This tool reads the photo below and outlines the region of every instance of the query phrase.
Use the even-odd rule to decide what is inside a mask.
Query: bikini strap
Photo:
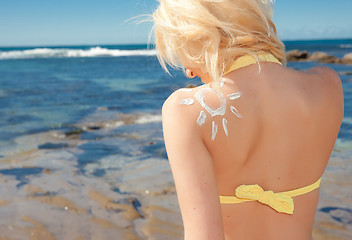
[[[314,190],[320,187],[321,179],[320,177],[316,182],[310,185],[300,188],[288,191],[282,192],[292,197],[293,197],[305,194]]]
[[[266,62],[277,63],[281,65],[283,64],[276,58],[271,54],[267,53],[265,54],[258,54],[257,56],[257,60],[254,56],[250,55],[245,55],[238,58],[231,64],[223,74],[224,75],[225,75],[237,69],[253,64],[260,62]]]
[[[310,185],[300,188],[288,191],[281,192],[279,193],[284,193],[292,197],[293,197],[305,194],[310,192],[320,187],[321,179],[320,177],[316,182]],[[250,201],[252,200],[246,199],[241,199],[234,196],[220,196],[221,203],[241,203],[243,202]]]

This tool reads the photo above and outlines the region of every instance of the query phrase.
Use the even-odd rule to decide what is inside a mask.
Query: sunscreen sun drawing
[[[201,110],[199,116],[197,120],[197,124],[201,126],[206,123],[207,117],[206,110],[211,116],[213,118],[216,116],[224,116],[226,112],[227,106],[227,98],[220,92],[212,88],[208,87],[204,88],[198,90],[194,95],[194,97],[205,110]],[[215,94],[221,104],[218,108],[214,109],[206,103],[205,99],[207,94]],[[211,139],[214,141],[216,137],[218,130],[218,123],[212,120],[212,135]],[[193,98],[188,98],[186,99],[182,99],[178,104],[190,106],[196,102]],[[241,92],[236,92],[228,95],[227,96],[229,100],[233,101],[237,99],[241,96]],[[232,104],[230,107],[231,112],[238,118],[244,118]],[[227,119],[223,117],[222,120],[222,126],[226,136],[228,136]],[[192,89],[182,89],[182,91],[192,92]]]

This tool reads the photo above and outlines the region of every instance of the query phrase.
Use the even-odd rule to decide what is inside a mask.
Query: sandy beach
[[[93,239],[99,240],[110,239],[123,239],[132,240],[139,239],[172,240],[183,239],[183,228],[171,172],[163,147],[160,116],[137,114],[128,115],[124,114],[108,121],[78,123],[75,132],[50,131],[17,138],[12,150],[13,154],[2,159],[0,163],[0,240],[28,239],[35,240],[70,239],[74,240]],[[313,236],[315,240],[332,239],[352,239],[352,180],[351,173],[352,159],[342,145],[335,149],[322,180],[319,203],[314,227]],[[116,154],[103,157],[97,161],[90,161],[88,146],[93,149],[118,147],[123,141],[124,150],[119,149]]]

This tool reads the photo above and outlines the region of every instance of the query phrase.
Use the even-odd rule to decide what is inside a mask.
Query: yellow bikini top
[[[224,73],[223,75],[227,74],[237,69],[253,64],[257,63],[257,59],[250,55],[244,55],[235,60],[227,69]],[[259,62],[266,62],[277,63],[281,65],[283,64],[271,54],[258,54],[257,57]]]
[[[310,185],[300,188],[294,190],[276,193],[272,191],[264,191],[258,184],[252,185],[242,185],[236,188],[235,192],[235,196],[220,196],[220,204],[230,204],[241,203],[249,201],[257,201],[261,203],[269,206],[278,212],[283,213],[289,214],[293,214],[294,209],[294,205],[292,197],[302,195],[310,192],[320,187],[321,177],[316,182]]]
[[[280,213],[293,214],[294,208],[293,197],[305,194],[310,192],[320,187],[321,177],[316,182],[310,185],[300,188],[294,190],[276,193],[272,191],[264,191],[258,184],[252,185],[242,185],[236,188],[234,196],[219,196],[221,204],[232,204],[241,203],[249,201],[257,201],[261,203],[269,206],[273,209]],[[258,62],[252,55],[246,55],[239,58],[233,62],[230,66],[224,73],[224,75],[239,68],[254,64]],[[258,57],[259,62],[269,62],[281,64],[273,55],[269,54],[259,54]]]

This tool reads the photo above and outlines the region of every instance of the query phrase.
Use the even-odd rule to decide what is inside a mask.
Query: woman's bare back
[[[265,190],[280,192],[299,188],[312,184],[322,176],[335,143],[343,115],[343,101],[341,81],[335,72],[327,68],[314,68],[306,72],[295,71],[274,63],[261,63],[260,75],[256,64],[241,68],[224,76],[226,80],[221,86],[211,83],[196,88],[178,91],[171,95],[163,106],[163,124],[166,147],[174,177],[185,228],[186,239],[223,239],[222,234],[228,239],[311,239],[312,227],[319,194],[318,189],[300,196],[294,197],[294,215],[279,213],[267,206],[256,202],[248,202],[237,204],[219,204],[219,195],[233,196],[236,188],[243,184],[258,184]]]
[[[241,97],[233,101],[228,101],[227,104],[234,106],[243,117],[238,119],[230,110],[225,115],[219,117],[227,119],[228,137],[219,127],[216,139],[212,141],[210,137],[209,122],[205,125],[202,131],[204,141],[213,159],[219,195],[233,195],[235,188],[242,184],[259,184],[263,189],[280,192],[298,188],[312,184],[321,177],[325,169],[335,142],[343,116],[343,100],[341,83],[336,73],[326,68],[315,68],[303,73],[271,63],[262,63],[260,75],[258,72],[258,65],[252,65],[228,74],[225,84],[222,89],[225,96],[234,92],[241,92]],[[222,216],[226,236],[230,239],[310,239],[319,192],[316,190],[310,193],[294,198],[295,210],[293,216],[277,212],[265,205],[255,202],[250,202],[238,204],[222,204]],[[208,103],[215,108],[218,100],[209,96]],[[218,122],[223,121],[216,116],[214,120]]]

